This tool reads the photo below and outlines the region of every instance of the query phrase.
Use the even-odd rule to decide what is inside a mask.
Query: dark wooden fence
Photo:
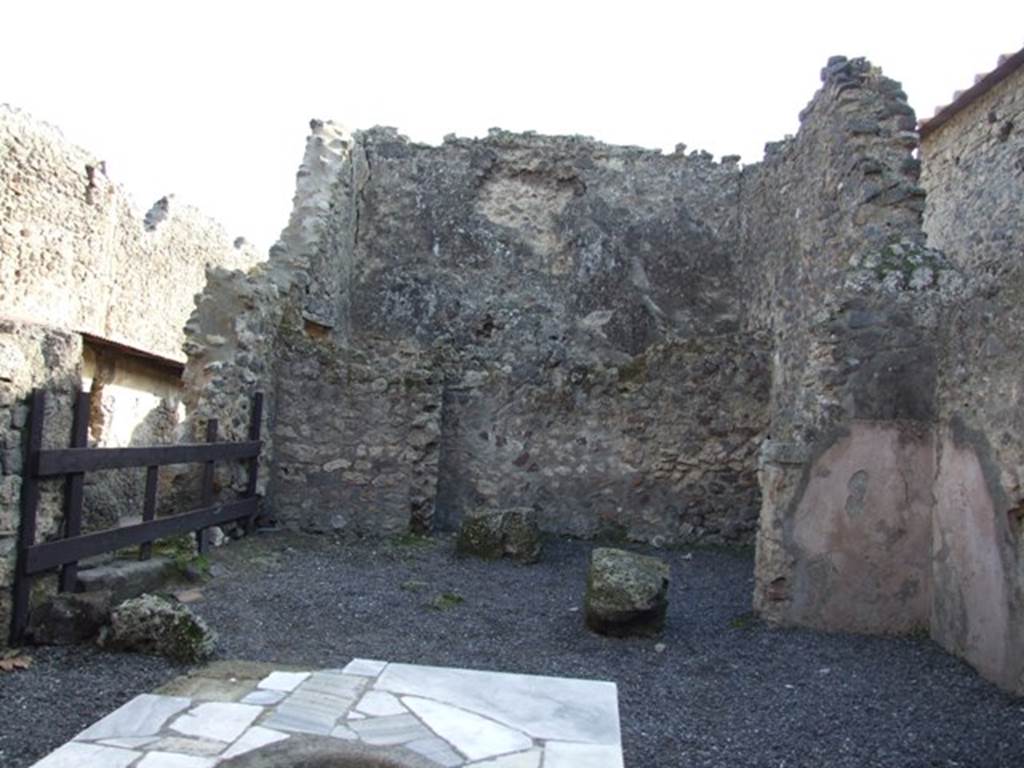
[[[257,485],[263,394],[253,395],[248,440],[240,442],[218,442],[218,421],[212,418],[207,424],[206,443],[117,448],[87,448],[90,392],[79,392],[75,404],[70,447],[63,449],[42,449],[46,392],[35,389],[31,397],[22,493],[22,508],[10,643],[21,643],[27,626],[32,581],[36,576],[60,566],[59,591],[74,590],[79,560],[140,544],[140,560],[150,557],[152,541],[195,531],[199,553],[206,552],[208,527],[237,520],[250,528],[258,510]],[[81,533],[84,472],[135,467],[147,469],[142,522],[86,534]],[[185,463],[203,463],[200,506],[187,512],[155,519],[159,466]],[[40,481],[65,476],[65,509],[63,539],[44,543],[35,543]],[[244,459],[248,464],[248,485],[241,498],[214,504],[213,499],[214,462]]]

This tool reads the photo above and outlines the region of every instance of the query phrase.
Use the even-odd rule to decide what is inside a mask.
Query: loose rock
[[[216,643],[216,635],[201,618],[195,615],[184,605],[153,595],[143,595],[118,605],[112,612],[110,626],[100,637],[100,644],[107,647],[167,657],[182,662],[200,661],[213,655]]]
[[[461,554],[471,555],[487,559],[499,559],[504,556],[525,563],[534,563],[539,560],[541,551],[541,540],[534,510],[530,508],[518,507],[498,510],[478,510],[465,518],[460,529],[456,545],[457,551]]]
[[[617,549],[596,548],[592,554],[587,587],[585,620],[588,627],[598,633],[612,636],[649,635],[658,633],[663,628],[667,606],[667,595],[669,583],[669,566],[660,559]]]
[[[33,610],[29,630],[29,635],[34,643],[44,645],[64,645],[85,642],[94,638],[110,618],[112,598],[108,590],[87,593],[58,593]]]

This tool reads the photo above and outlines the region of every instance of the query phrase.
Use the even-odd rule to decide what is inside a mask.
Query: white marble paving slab
[[[364,677],[327,672],[319,672],[313,674],[297,688],[295,692],[314,692],[349,699],[356,698],[364,689],[368,682]]]
[[[198,756],[213,756],[221,754],[228,746],[227,742],[172,736],[168,736],[161,739],[150,747],[150,751],[170,752]]]
[[[450,745],[442,739],[437,737],[431,737],[410,742],[404,745],[405,748],[413,751],[446,768],[456,768],[465,764],[464,758],[452,749]]]
[[[358,737],[354,731],[344,725],[338,725],[331,731],[329,735],[334,738],[338,738],[344,740],[357,740]]]
[[[337,724],[337,720],[349,710],[355,702],[355,695],[365,684],[364,678],[319,673],[312,676],[298,687],[288,698],[274,708],[264,723],[269,727],[289,731],[328,735]]]
[[[346,674],[368,677],[376,677],[389,665],[386,661],[362,659],[356,659],[352,660],[342,671]]]
[[[330,713],[336,718],[350,709],[355,702],[355,697],[346,697],[320,692],[302,687],[284,700],[281,705],[300,705]]]
[[[335,726],[340,713],[344,711],[344,703],[332,707],[330,702],[324,703],[299,694],[295,694],[272,710],[270,716],[264,720],[264,725],[287,731],[328,735]]]
[[[370,690],[360,699],[355,708],[363,714],[371,716],[383,716],[401,714],[408,712],[396,696],[387,692]]]
[[[141,748],[158,740],[159,736],[146,736],[142,737],[130,737],[107,739],[102,740],[98,742],[100,744],[133,750]]]
[[[335,717],[312,712],[293,705],[282,704],[267,718],[261,722],[264,726],[294,733],[305,733],[323,735],[329,735],[335,727]]]
[[[453,706],[428,699],[415,697],[402,697],[403,703],[411,710],[432,730],[471,760],[478,760],[512,752],[522,751],[533,746],[532,739],[524,733],[507,727],[484,717]]]
[[[234,703],[218,703],[202,703],[185,714],[180,716],[171,723],[171,729],[185,735],[225,742],[233,742],[263,713],[263,709],[256,706]]]
[[[544,754],[544,768],[623,768],[623,762],[621,748],[605,745],[553,742],[546,743]]]
[[[617,746],[621,743],[616,688],[615,683],[399,664],[392,663],[381,673],[374,688],[404,696],[410,695],[447,703],[483,715],[536,738],[613,745]]]
[[[191,706],[191,700],[183,697],[172,697],[150,694],[141,694],[74,737],[76,741],[97,741],[103,739],[139,737],[156,735],[169,718]]]
[[[543,752],[540,748],[534,748],[523,752],[517,753],[496,758],[472,763],[467,766],[467,768],[539,768]]]
[[[84,768],[88,766],[92,768],[125,768],[140,756],[140,752],[126,750],[110,747],[72,741],[67,743],[34,764],[31,768]]]
[[[269,690],[258,690],[248,694],[240,700],[241,703],[262,706],[272,706],[277,704],[284,699],[287,693],[283,691]]]
[[[403,744],[420,739],[430,738],[434,735],[418,720],[410,714],[392,716],[350,721],[349,726],[358,736],[361,740],[369,744],[382,746]]]
[[[289,692],[293,691],[297,687],[311,675],[307,672],[299,672],[301,673],[274,671],[258,683],[257,688],[262,689]]]
[[[201,757],[164,752],[150,752],[137,764],[137,768],[213,768],[218,763],[218,758]],[[94,768],[100,768],[99,764]]]
[[[287,734],[260,726],[252,726],[244,732],[242,736],[223,754],[222,759],[229,759],[245,753],[289,738]]]
[[[397,664],[355,658],[346,668],[313,672],[272,672],[239,703],[143,694],[99,721],[32,768],[210,768],[225,760],[288,738],[288,731],[314,733],[376,745],[402,745],[443,768],[623,768],[616,689],[613,683]],[[217,695],[229,700],[237,695],[225,690]]]

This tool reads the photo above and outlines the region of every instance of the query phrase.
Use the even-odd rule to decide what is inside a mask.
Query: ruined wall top
[[[1024,229],[1019,225],[1024,219],[1024,54],[1024,50],[1003,65],[1015,63],[992,86],[947,114],[941,123],[925,132],[921,143],[922,183],[929,195],[924,221],[930,244],[945,251],[960,264],[993,276],[1024,268]]]
[[[192,307],[193,297],[204,286],[207,263],[245,269],[262,258],[253,247],[239,241],[236,248],[221,226],[192,207],[178,204],[171,195],[160,200],[144,215],[135,209],[127,194],[109,179],[103,162],[65,139],[57,129],[7,105],[0,105],[0,305],[7,315],[106,337],[169,358],[182,360],[183,327]]]
[[[508,393],[537,392],[576,416],[587,412],[597,381],[646,376],[647,361],[659,349],[698,343],[708,372],[730,365],[740,336],[750,350],[762,350],[762,329],[772,329],[785,380],[773,381],[773,411],[786,432],[809,434],[822,422],[852,415],[884,417],[898,407],[915,416],[913,397],[872,401],[870,385],[894,360],[921,367],[906,388],[929,387],[934,366],[902,351],[899,343],[916,344],[916,328],[904,329],[870,349],[872,326],[837,343],[829,331],[858,306],[867,308],[881,291],[900,295],[937,287],[942,259],[924,247],[920,223],[924,194],[917,184],[915,117],[899,85],[862,59],[836,57],[824,68],[822,88],[804,112],[798,136],[770,147],[765,161],[741,169],[735,157],[716,162],[706,153],[610,146],[588,138],[493,131],[481,138],[448,137],[437,147],[412,142],[390,127],[351,132],[332,122],[313,121],[297,180],[293,214],[268,263],[246,276],[215,269],[190,327],[188,379],[202,395],[193,411],[244,412],[248,394],[257,385],[269,392],[268,411],[280,417],[271,439],[308,434],[303,397],[278,411],[274,391],[300,367],[293,361],[274,371],[289,350],[308,347],[345,368],[354,353],[376,361],[390,349],[405,348],[435,375],[445,392],[446,450],[480,452],[480,433],[493,440],[505,476],[560,471],[558,452],[542,470],[543,445],[560,445],[550,424],[526,425],[533,416],[496,405]],[[678,434],[692,433],[697,446],[765,422],[765,378],[752,375],[732,382],[747,415],[682,412],[664,449],[679,453]],[[468,472],[439,496],[490,498],[488,474]],[[455,423],[489,412],[504,414],[473,433]],[[836,374],[833,355],[846,346],[862,360]],[[735,458],[730,470],[752,478],[754,458]],[[289,478],[305,477],[307,457],[290,457]],[[878,320],[896,325],[914,308]],[[551,490],[526,476],[532,495]],[[317,457],[319,474],[339,457]],[[505,456],[519,442],[534,446]],[[571,472],[590,477],[583,462]],[[644,491],[645,505],[660,496]],[[532,460],[514,465],[525,451]]]
[[[589,327],[618,351],[633,355],[659,340],[727,331],[736,327],[736,307],[728,276],[736,237],[739,169],[735,162],[715,163],[707,153],[673,153],[606,145],[585,137],[518,134],[495,130],[479,140],[449,137],[439,147],[412,143],[392,129],[377,128],[355,134],[350,186],[337,201],[339,209],[353,211],[352,220],[337,219],[332,251],[347,280],[347,310],[353,337],[399,335],[430,344],[446,339],[458,346],[475,343],[480,325],[506,329],[490,338],[491,347],[522,332],[540,338],[573,336],[580,325]]]
[[[926,421],[933,419],[935,357],[929,340],[942,315],[943,302],[962,293],[963,277],[942,253],[927,247],[921,223],[926,195],[918,183],[920,163],[913,155],[918,143],[915,115],[899,85],[865,60],[833,57],[822,71],[822,86],[802,113],[800,129],[794,137],[767,147],[765,162],[743,169],[741,279],[746,285],[748,326],[773,329],[777,361],[772,385],[773,439],[809,445],[830,429],[851,419],[906,419]]]

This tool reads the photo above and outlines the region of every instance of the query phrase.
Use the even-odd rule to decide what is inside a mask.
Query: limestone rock
[[[485,559],[500,559],[504,553],[501,532],[501,517],[499,513],[469,515],[462,521],[456,543],[456,551],[460,554],[476,556]]]
[[[121,603],[112,612],[110,628],[99,638],[102,645],[120,649],[167,657],[181,662],[192,662],[206,659],[212,655],[216,644],[216,635],[202,619],[192,613],[186,606],[161,597],[147,594]]]
[[[518,561],[526,563],[536,563],[540,558],[542,546],[540,532],[536,519],[535,511],[531,508],[513,508],[502,511],[502,523],[501,527],[503,550],[504,555]]]
[[[592,554],[585,605],[587,626],[598,633],[615,636],[656,634],[663,627],[667,606],[669,578],[669,566],[660,559],[611,548],[596,548]]]
[[[477,510],[466,517],[461,526],[456,544],[457,552],[487,559],[499,559],[504,556],[525,563],[534,563],[539,560],[541,549],[541,540],[534,510],[530,508],[516,507],[496,510],[489,509]]]
[[[95,637],[110,618],[112,598],[108,590],[86,593],[62,593],[54,595],[44,603],[33,609],[29,629],[29,635],[34,643],[44,645],[62,645],[86,642]]]

